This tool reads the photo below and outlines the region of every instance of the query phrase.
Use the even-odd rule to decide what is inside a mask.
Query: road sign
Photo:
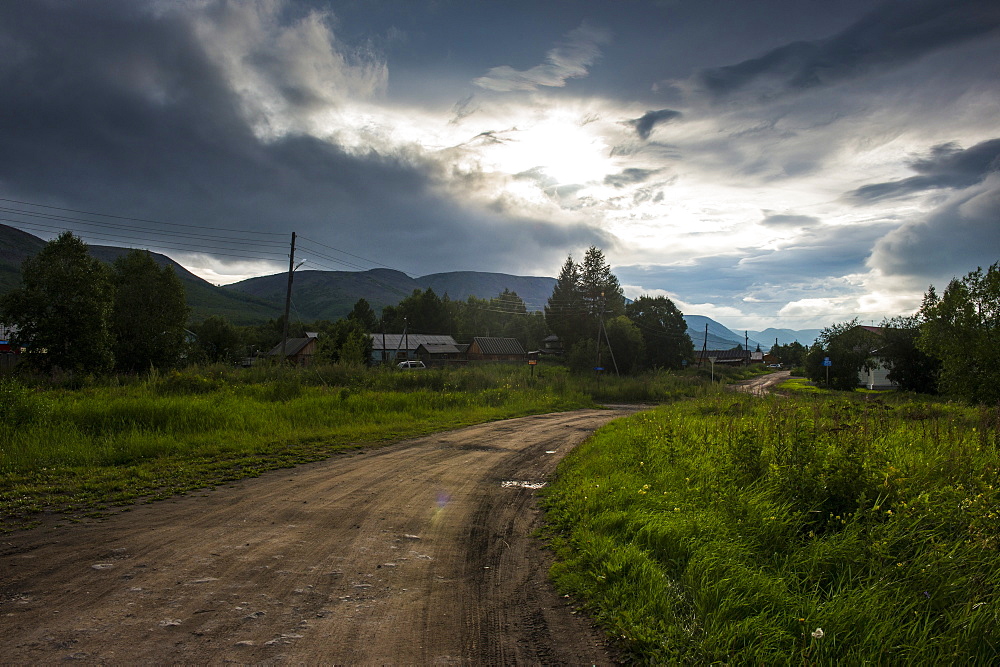
[[[594,370],[597,371],[603,371],[605,370],[604,367],[595,367]]]
[[[528,363],[530,365],[535,365],[538,363],[537,360],[529,360]]]
[[[830,358],[829,357],[825,357],[823,361],[823,366],[829,367],[832,366],[832,362]]]

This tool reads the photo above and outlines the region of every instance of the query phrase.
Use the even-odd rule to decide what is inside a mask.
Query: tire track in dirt
[[[41,528],[0,537],[0,654],[7,663],[46,663],[64,659],[119,663],[184,662],[391,664],[598,664],[612,662],[603,638],[554,593],[546,580],[550,557],[531,536],[542,520],[531,488],[501,486],[503,481],[540,482],[567,452],[601,424],[635,410],[615,409],[541,415],[470,427],[265,475],[236,485],[139,507],[110,519],[57,528]]]

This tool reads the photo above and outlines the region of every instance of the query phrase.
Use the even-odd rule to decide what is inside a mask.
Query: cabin
[[[307,332],[305,337],[301,338],[290,338],[286,341],[284,352],[282,351],[282,342],[275,346],[268,354],[270,356],[283,358],[289,361],[294,365],[299,366],[310,366],[314,361],[318,345],[318,334],[314,332]]]
[[[524,362],[527,358],[527,354],[520,342],[514,338],[484,337],[475,337],[467,350],[467,358],[471,361],[516,362]]]

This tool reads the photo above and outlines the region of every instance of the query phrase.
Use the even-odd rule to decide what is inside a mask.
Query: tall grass
[[[1000,460],[997,453],[1000,411],[935,403],[813,399],[779,400],[727,394],[678,403],[612,423],[565,460],[545,497],[560,562],[552,571],[559,587],[584,599],[600,622],[623,641],[637,660],[650,663],[815,664],[996,664],[1000,643]]]
[[[264,368],[243,372],[214,367],[89,383],[82,388],[30,387],[12,380],[0,381],[0,516],[8,529],[43,511],[78,511],[128,503],[140,497],[159,497],[255,474],[263,470],[327,457],[339,450],[497,419],[594,405],[557,371],[543,382],[509,367],[409,373],[334,366],[307,370]]]

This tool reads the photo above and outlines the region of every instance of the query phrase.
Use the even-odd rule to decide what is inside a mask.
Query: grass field
[[[0,380],[0,531],[32,525],[43,514],[59,513],[72,520],[82,515],[98,515],[123,508],[140,499],[154,499],[259,474],[265,470],[322,459],[345,450],[508,417],[594,406],[596,402],[659,402],[713,391],[696,372],[683,375],[654,374],[628,378],[575,376],[560,367],[542,366],[532,375],[526,366],[487,365],[413,372],[345,366],[294,369],[272,366],[238,369],[220,366],[145,376],[97,380],[82,378],[29,385],[12,379]]]
[[[1000,641],[1000,485],[997,448],[1000,411],[921,401],[845,394],[835,397],[756,398],[742,395],[713,396],[675,403],[610,424],[563,461],[554,484],[545,495],[553,541],[561,560],[552,573],[560,589],[583,600],[590,613],[640,662],[664,664],[997,664]]]

